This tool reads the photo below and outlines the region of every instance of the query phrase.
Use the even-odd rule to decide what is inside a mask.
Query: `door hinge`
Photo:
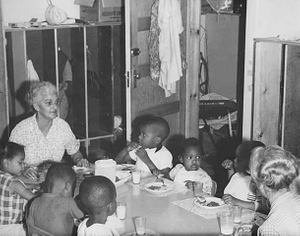
[[[129,71],[127,71],[125,75],[126,79],[126,86],[129,87],[130,78],[129,77]]]

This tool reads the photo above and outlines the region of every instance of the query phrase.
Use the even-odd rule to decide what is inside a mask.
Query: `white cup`
[[[235,206],[233,207],[234,211],[234,223],[241,223],[242,213],[242,207],[238,206]]]
[[[140,182],[141,174],[139,170],[133,170],[132,173],[132,182],[135,184],[139,184]]]
[[[219,221],[220,225],[220,230],[222,235],[232,235],[234,231],[234,215],[232,210],[229,211],[223,212],[222,212],[218,214]]]
[[[118,202],[117,205],[116,214],[117,212],[117,217],[121,220],[125,219],[126,217],[126,203],[120,202]]]
[[[146,233],[146,218],[142,217],[138,217],[134,219],[135,224],[136,234],[139,235],[145,235]]]

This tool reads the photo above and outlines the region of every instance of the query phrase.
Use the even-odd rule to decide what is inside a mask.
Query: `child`
[[[203,190],[202,188],[203,193],[210,194],[212,189],[213,184],[211,179],[209,175],[205,171],[200,168],[201,157],[204,157],[202,146],[198,139],[194,138],[189,138],[184,141],[179,157],[179,159],[182,164],[178,164],[170,171],[169,176],[176,183],[180,186],[185,186],[188,188],[193,190],[198,181],[203,184]]]
[[[73,198],[74,191],[76,184],[76,175],[72,167],[62,163],[52,164],[47,173],[45,183],[45,192],[40,196],[33,200],[30,206],[26,222],[30,233],[37,233],[42,230],[54,235],[71,235],[74,225],[74,219],[78,219],[84,216],[83,212],[79,209]]]
[[[234,159],[234,163],[230,160],[225,160],[222,164],[223,167],[228,170],[229,173],[234,173],[232,176],[227,186],[225,187],[223,199],[227,204],[236,205],[253,210],[255,210],[262,201],[262,197],[257,191],[255,185],[251,180],[249,165],[251,153],[256,147],[262,147],[266,146],[261,142],[257,141],[245,141],[239,145],[236,150],[236,158]],[[235,174],[235,169],[237,171]]]
[[[114,214],[116,210],[116,189],[114,184],[107,178],[103,176],[92,176],[84,179],[80,186],[79,191],[79,198],[81,205],[83,209],[90,217],[81,222],[78,228],[78,236],[116,236],[120,235],[125,232],[124,225]]]
[[[164,147],[162,143],[168,136],[170,132],[169,126],[166,120],[160,117],[148,117],[145,121],[140,124],[140,128],[139,143],[131,143],[125,148],[119,152],[115,159],[116,163],[123,163],[132,160],[136,161],[136,167],[141,170],[156,175],[162,174],[166,176],[172,167],[172,155],[168,149]]]
[[[12,236],[21,235],[26,235],[22,222],[23,214],[23,210],[25,205],[27,201],[25,200],[30,200],[34,195],[30,190],[26,188],[23,182],[16,177],[21,175],[21,173],[24,169],[24,164],[25,154],[23,146],[12,142],[8,142],[5,148],[0,151],[0,192],[1,190],[0,198],[0,235]]]

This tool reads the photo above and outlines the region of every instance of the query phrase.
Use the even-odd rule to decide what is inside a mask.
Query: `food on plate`
[[[159,186],[151,185],[148,187],[148,189],[153,190],[159,190],[163,187],[161,186]]]
[[[211,207],[220,206],[220,204],[216,202],[212,201],[210,202],[205,206]]]
[[[197,196],[196,198],[198,203],[200,204],[204,204],[206,201],[206,199],[205,198],[201,196]]]

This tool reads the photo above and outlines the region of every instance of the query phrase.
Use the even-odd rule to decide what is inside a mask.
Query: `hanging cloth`
[[[156,80],[158,80],[160,76],[160,69],[159,48],[159,33],[158,18],[158,14],[159,0],[156,0],[153,4],[151,8],[151,20],[149,33],[148,40],[148,48],[150,64],[150,75],[151,79]]]
[[[159,40],[159,54],[161,65],[159,84],[165,91],[166,98],[167,97],[176,92],[176,81],[178,81],[182,75],[182,64],[180,50],[180,35],[183,31],[180,4],[180,0],[159,0],[158,17],[158,24],[160,29]]]
[[[27,80],[31,82],[38,81],[40,81],[39,77],[33,65],[33,64],[32,60],[28,59],[27,62]]]

